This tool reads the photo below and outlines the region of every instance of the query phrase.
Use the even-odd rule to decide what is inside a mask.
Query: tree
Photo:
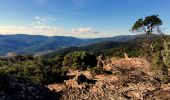
[[[149,37],[150,37],[152,33],[161,33],[160,27],[162,24],[162,20],[157,16],[159,15],[153,15],[145,17],[144,21],[142,18],[141,18],[137,20],[134,24],[132,28],[132,32],[143,32],[147,34],[148,36]]]
[[[52,71],[52,72],[56,72],[61,71],[62,67],[62,63],[64,59],[64,57],[60,55],[58,55],[54,58],[52,58],[48,60],[49,63],[52,68],[51,67]]]
[[[151,39],[151,35],[154,33],[159,33],[163,34],[162,33],[160,29],[160,26],[163,24],[161,19],[160,19],[158,15],[153,15],[145,17],[145,19],[140,18],[140,19],[137,20],[134,24],[132,28],[132,32],[142,32],[146,34],[147,36],[146,41],[145,48],[148,47],[149,51],[148,51],[149,53],[149,57],[150,55],[153,51],[153,41]]]
[[[93,55],[83,51],[75,51],[77,52],[70,53],[65,56],[64,59],[63,64],[62,62],[63,67],[76,69],[80,69],[84,70],[88,67],[95,67],[97,63],[96,57]]]

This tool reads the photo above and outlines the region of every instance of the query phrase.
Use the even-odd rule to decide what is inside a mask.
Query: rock
[[[107,70],[113,71],[114,74],[116,70],[124,70],[122,71],[126,70],[124,71],[129,70],[140,70],[147,74],[147,75],[151,75],[150,71],[151,72],[149,68],[150,64],[149,62],[142,58],[128,58],[127,56],[125,60],[125,58],[119,59],[118,59],[114,57],[112,58],[111,59],[111,63],[105,65],[103,68]]]
[[[79,85],[77,81],[75,80],[70,80],[72,79],[68,80],[64,81],[64,82],[66,86],[66,87],[71,88],[79,88],[80,89],[85,88],[85,85],[83,84]]]
[[[127,61],[129,58],[127,54],[128,53],[124,53],[124,56]]]
[[[77,77],[77,82],[80,84],[87,82],[85,83],[89,84],[95,84],[96,80],[89,79],[84,75],[82,74]]]
[[[168,68],[168,74],[170,77],[170,68]]]
[[[98,63],[97,61],[97,67],[103,67],[105,65],[105,61],[103,60],[105,60],[105,56],[101,54],[97,59]]]
[[[64,84],[49,84],[47,87],[52,91],[56,92],[60,92],[66,89],[66,85]]]
[[[4,75],[0,75],[0,100],[44,100],[48,99],[48,97],[52,98],[56,98],[57,100],[57,95],[59,98],[59,94],[58,93],[54,93],[49,90],[49,89],[44,86],[39,86],[32,83],[29,79],[16,77],[14,76]]]
[[[161,87],[164,91],[170,91],[170,83],[166,84],[162,84]]]
[[[144,100],[170,100],[170,91],[157,90],[157,91],[152,92],[144,98],[146,99]]]
[[[149,66],[150,64],[145,59],[139,58],[129,58],[127,59],[115,59],[110,63],[109,63],[103,67],[106,70],[114,72],[111,74],[104,74],[96,75],[92,77],[91,73],[85,74],[81,71],[73,71],[72,70],[70,74],[67,75],[71,75],[75,76],[71,79],[64,82],[65,88],[62,90],[61,88],[60,91],[62,92],[61,99],[62,100],[130,100],[169,100],[170,98],[170,84],[164,84],[162,83],[154,77],[147,73],[153,73],[149,70]],[[89,81],[92,80],[92,81],[96,80],[93,84]]]
[[[141,100],[142,98],[139,92],[134,90],[130,91],[128,91],[125,96],[127,97],[125,98],[133,98],[135,100]]]

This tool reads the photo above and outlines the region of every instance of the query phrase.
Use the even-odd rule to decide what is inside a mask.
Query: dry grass
[[[104,68],[106,70],[110,70],[115,72],[116,67],[117,68],[127,70],[135,69],[139,69],[143,71],[145,73],[149,75],[150,75],[150,70],[149,66],[150,68],[150,63],[146,60],[142,58],[126,58],[128,57],[120,59],[114,57],[112,58],[111,59],[111,63],[105,65]]]

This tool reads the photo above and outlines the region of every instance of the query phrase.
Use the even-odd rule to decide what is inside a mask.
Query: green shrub
[[[104,73],[104,69],[101,67],[93,67],[95,68],[91,68],[90,71],[94,74],[103,74]]]
[[[48,60],[49,63],[52,68],[52,73],[53,73],[57,72],[62,71],[62,63],[64,59],[64,57],[59,55],[57,55],[57,56],[53,58]]]
[[[162,50],[163,61],[165,65],[169,68],[170,68],[170,42],[164,42],[164,50]]]
[[[72,53],[67,54],[64,58],[64,60],[62,64],[64,67],[68,68],[79,69],[86,70],[88,66],[89,67],[93,67],[96,66],[97,62],[96,57],[93,55],[86,52],[77,51]]]
[[[35,59],[35,58],[31,60],[32,59],[26,59],[10,61],[0,61],[0,74],[5,74],[14,76],[19,77],[25,77],[29,79],[33,82],[37,84],[46,84],[56,82],[61,82],[65,79],[63,78],[67,78],[66,76],[67,70],[63,70],[62,68],[62,64],[63,58],[62,56],[56,56],[55,58],[51,59],[46,59],[39,57]],[[19,58],[23,58],[22,56],[18,56]]]
[[[163,61],[163,58],[160,51],[157,52],[151,55],[153,56],[153,57],[151,61],[151,69],[154,70],[160,70],[164,69],[165,65]]]

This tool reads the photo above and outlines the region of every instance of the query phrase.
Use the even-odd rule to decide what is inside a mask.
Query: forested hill
[[[15,35],[0,35],[0,55],[5,55],[5,54],[10,52],[14,52],[22,54],[33,54],[39,52],[43,52],[54,51],[63,48],[75,46],[78,47],[78,46],[89,45],[89,44],[101,42],[106,41],[124,42],[135,39],[136,38],[141,36],[139,35],[128,35],[118,36],[106,38],[102,38],[86,39],[82,39],[73,37],[57,36],[50,37],[46,36],[36,35],[25,35],[17,34]]]
[[[79,51],[86,51],[92,53],[96,55],[101,54],[101,53],[107,56],[120,56],[118,57],[125,56],[122,54],[127,53],[130,55],[128,56],[137,56],[141,53],[144,48],[142,48],[142,43],[144,42],[145,38],[144,34],[143,36],[142,34],[141,36],[125,42],[106,41],[92,44],[80,47],[70,47],[57,50],[53,52],[49,53],[43,56],[48,58],[51,57],[55,57],[57,55],[65,55],[72,52]],[[153,35],[150,37],[154,40],[156,40],[160,39],[160,36],[159,35]]]

